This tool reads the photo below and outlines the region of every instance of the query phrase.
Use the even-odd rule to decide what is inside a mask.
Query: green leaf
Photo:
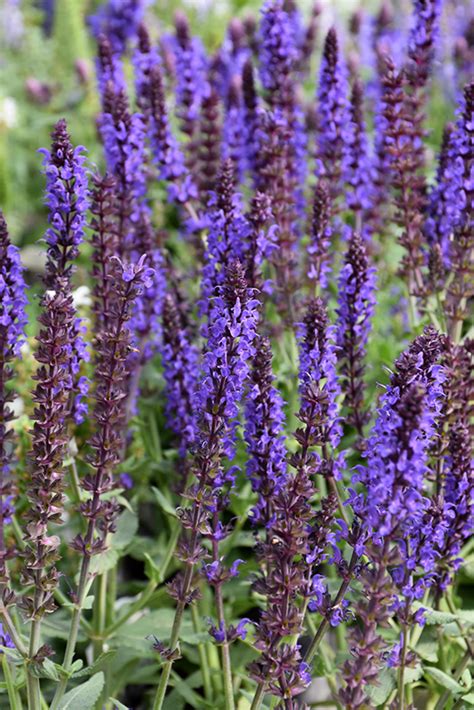
[[[127,546],[133,539],[138,529],[138,518],[136,514],[126,509],[119,517],[117,523],[117,529],[115,534],[113,537],[113,544],[116,549],[121,550],[125,549]]]
[[[74,673],[73,677],[75,678],[86,677],[92,675],[104,666],[105,662],[109,660],[116,655],[117,651],[116,649],[111,649],[100,654],[93,664],[84,668],[80,669]]]
[[[129,708],[116,699],[112,697],[109,697],[109,702],[113,703],[114,710],[129,710]]]
[[[116,567],[119,557],[118,552],[114,549],[109,549],[104,552],[94,556],[91,561],[90,568],[90,573],[100,575]]]
[[[462,701],[469,704],[470,705],[474,705],[474,693],[471,692],[466,695],[465,694],[462,698]]]
[[[466,689],[446,673],[439,669],[434,667],[426,667],[425,672],[429,675],[442,687],[450,691],[453,695],[457,695],[461,693],[465,692]]]
[[[158,566],[150,556],[148,553],[144,553],[145,565],[145,573],[148,579],[154,582],[158,583],[162,583],[162,574],[160,569]]]
[[[420,641],[416,646],[416,651],[421,658],[432,663],[436,663],[438,660],[438,645],[436,641]]]
[[[152,487],[153,492],[160,508],[167,514],[174,517],[177,517],[176,513],[176,509],[164,494],[160,490],[155,487]]]
[[[104,674],[101,672],[96,674],[83,684],[69,691],[63,698],[59,706],[59,710],[88,710],[92,710],[99,697],[105,682]]]
[[[366,691],[368,696],[372,701],[374,705],[383,705],[396,685],[395,675],[391,669],[384,669],[377,678],[378,684],[377,686],[367,686]]]
[[[176,691],[190,705],[195,708],[212,707],[210,703],[205,701],[203,698],[190,688],[186,681],[176,673],[172,671],[171,676]]]

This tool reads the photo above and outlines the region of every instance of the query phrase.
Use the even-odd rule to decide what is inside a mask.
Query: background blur
[[[36,152],[38,148],[49,144],[49,133],[54,122],[63,115],[67,118],[74,142],[86,145],[91,160],[100,164],[100,154],[94,121],[98,110],[93,61],[95,44],[86,19],[96,12],[100,2],[93,0],[0,0],[0,206],[5,212],[13,240],[23,246],[35,243],[44,230],[46,214],[41,203],[43,186],[41,171],[41,156]],[[173,30],[172,21],[175,11],[181,7],[188,14],[193,30],[200,35],[211,52],[223,38],[229,18],[234,14],[244,18],[250,14],[257,15],[261,3],[257,0],[148,0],[147,22],[153,38],[157,39]],[[326,28],[335,22],[342,35],[347,29],[351,14],[361,5],[357,0],[321,0],[322,9],[319,48]],[[450,118],[448,107],[440,101],[440,109],[436,111],[436,125],[431,126],[434,150],[437,145],[442,124],[445,118]],[[410,15],[410,0],[397,0],[396,15],[404,22]],[[37,266],[38,249],[24,251],[25,264],[32,270]],[[298,5],[306,16],[310,13],[312,0],[301,0]],[[366,13],[380,7],[380,1],[364,3]],[[315,78],[307,91],[314,92]],[[464,4],[457,0],[453,4]]]

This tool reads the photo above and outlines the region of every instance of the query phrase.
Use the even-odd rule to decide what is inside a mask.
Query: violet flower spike
[[[40,149],[44,157],[44,172],[46,176],[46,203],[49,209],[49,222],[51,226],[46,232],[47,256],[45,283],[48,289],[56,290],[64,287],[67,282],[69,288],[74,267],[73,263],[79,254],[79,246],[83,240],[89,199],[87,176],[84,166],[84,148],[80,146],[74,148],[68,134],[66,121],[62,118],[56,125],[51,135],[52,139],[51,151]],[[70,338],[73,355],[70,360],[71,374],[70,388],[75,394],[72,406],[72,414],[77,425],[84,420],[87,410],[85,399],[88,389],[87,378],[79,376],[82,361],[89,361],[89,356],[83,336],[84,328],[80,319],[76,318],[71,328]]]
[[[348,247],[338,281],[339,301],[337,331],[338,358],[341,363],[341,387],[344,394],[344,403],[348,409],[347,422],[355,428],[361,441],[363,436],[363,428],[370,416],[364,405],[364,390],[365,350],[371,328],[371,321],[375,308],[375,269],[369,266],[367,251],[363,239],[354,231],[348,241]]]
[[[176,435],[179,445],[179,452],[182,458],[193,448],[198,434],[197,422],[193,404],[193,394],[196,390],[199,367],[198,353],[195,346],[191,343],[175,299],[172,294],[168,293],[164,300],[162,317],[163,321],[163,342],[160,349],[161,353],[165,383],[166,409],[169,427]]]
[[[5,538],[5,527],[11,520],[15,490],[14,481],[11,476],[12,453],[10,443],[12,435],[9,425],[14,416],[10,405],[14,394],[7,390],[7,384],[13,377],[14,373],[11,363],[15,358],[20,356],[20,349],[23,343],[26,321],[25,307],[27,303],[25,292],[25,285],[19,251],[10,241],[6,222],[0,210],[0,593],[5,604],[4,590],[8,582],[7,560],[14,554],[13,550],[7,548]]]
[[[348,146],[352,144],[353,139],[349,112],[348,91],[346,71],[341,59],[337,34],[335,29],[331,28],[326,37],[321,65],[317,102],[319,132],[317,138],[317,175],[325,178],[329,186],[333,210],[337,209],[335,202],[340,196],[342,184],[346,179],[347,173]]]
[[[258,337],[256,344],[246,397],[245,418],[246,422],[244,436],[249,457],[247,463],[247,475],[251,481],[253,490],[258,493],[258,500],[250,515],[253,524],[259,524],[268,528],[273,518],[273,499],[282,491],[287,479],[285,438],[283,432],[284,419],[283,401],[273,382],[272,361],[270,342],[266,338]]]

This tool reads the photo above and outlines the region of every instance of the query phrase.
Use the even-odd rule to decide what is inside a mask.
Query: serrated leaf
[[[176,517],[176,509],[173,505],[160,490],[155,487],[152,487],[153,492],[158,504],[163,511],[167,514],[171,516]]]
[[[437,668],[433,667],[426,667],[425,672],[429,675],[442,687],[450,691],[454,695],[458,695],[466,691],[466,689],[445,672]]]
[[[100,672],[93,676],[83,684],[69,691],[63,698],[59,706],[59,710],[88,710],[92,710],[100,695],[104,686],[104,673]]]

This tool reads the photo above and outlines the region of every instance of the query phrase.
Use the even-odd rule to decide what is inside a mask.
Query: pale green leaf
[[[100,672],[93,676],[83,684],[69,691],[63,698],[59,706],[59,710],[92,710],[99,697],[104,686],[104,673]]]

